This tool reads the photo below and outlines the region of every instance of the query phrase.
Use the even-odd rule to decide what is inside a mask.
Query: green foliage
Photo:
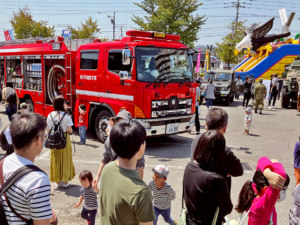
[[[76,27],[78,28],[73,28],[73,27],[69,25],[68,28],[71,32],[71,33],[76,35],[79,39],[83,39],[90,38],[95,39],[98,32],[99,33],[100,33],[100,29],[98,27],[98,23],[96,19],[94,22],[92,17],[88,17],[90,18],[86,19],[84,23],[81,23],[81,26]]]
[[[31,15],[30,10],[25,6],[24,8],[20,9],[17,12],[13,12],[13,16],[10,21],[11,24],[14,30],[15,38],[18,39],[28,38],[35,37],[47,37],[54,36],[54,32],[55,32],[54,26],[48,26],[48,22],[46,21],[40,21],[38,22],[34,20],[33,19]]]
[[[224,37],[222,38],[222,42],[220,43],[216,43],[217,47],[216,52],[217,50],[217,54],[221,59],[221,60],[229,65],[233,63],[237,63],[239,58],[243,55],[243,51],[241,51],[236,57],[235,54],[235,48],[236,44],[240,42],[244,37],[245,36],[244,32],[246,28],[244,24],[246,22],[242,21],[239,21],[236,25],[235,21],[234,21],[230,23],[228,27],[231,31],[231,32]]]
[[[132,21],[137,24],[139,30],[150,31],[155,31],[173,34],[177,34],[181,36],[181,41],[186,45],[190,47],[194,47],[194,42],[198,40],[197,34],[201,27],[205,22],[204,16],[200,16],[195,13],[202,4],[195,0],[144,0],[140,3],[134,3],[148,14],[142,18],[138,16],[133,16]]]

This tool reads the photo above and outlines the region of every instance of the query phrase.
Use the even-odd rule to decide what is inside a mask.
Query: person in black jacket
[[[187,224],[192,225],[207,225],[212,223],[217,207],[219,210],[216,225],[220,225],[225,222],[224,217],[232,211],[233,205],[230,198],[230,195],[226,179],[223,175],[225,152],[225,139],[221,132],[214,130],[209,130],[202,134],[196,146],[194,154],[193,161],[189,162],[184,171],[183,186],[183,196],[187,210]]]
[[[243,106],[244,107],[248,107],[248,105],[251,95],[251,89],[252,83],[250,81],[250,77],[248,76],[247,75],[246,80],[243,85],[244,91]]]
[[[242,176],[243,174],[243,169],[242,165],[239,160],[234,154],[229,147],[226,147],[225,150],[223,174],[227,182],[229,191],[230,193],[231,187],[231,176],[235,177]],[[209,111],[209,112],[206,117],[206,125],[205,125],[207,130],[216,130],[220,132],[224,135],[226,132],[227,127],[228,123],[228,115],[226,111],[220,108],[214,108]],[[201,134],[197,136],[196,136],[192,143],[191,148],[191,160],[193,160],[194,153],[198,142],[200,138]]]

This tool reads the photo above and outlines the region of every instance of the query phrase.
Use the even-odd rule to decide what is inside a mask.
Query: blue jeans
[[[213,99],[207,99],[206,97],[206,104],[208,109],[210,105],[212,108],[213,103]]]
[[[171,208],[164,210],[158,209],[158,208],[154,206],[154,210],[155,214],[156,217],[154,221],[154,225],[157,225],[158,216],[161,215],[162,215],[163,218],[165,222],[170,224],[172,225],[176,225],[174,221],[170,216],[170,214]]]
[[[86,141],[86,126],[79,126],[80,141],[81,142],[85,143]]]
[[[8,116],[9,121],[13,120],[12,119],[13,113],[14,115],[17,111],[17,106],[16,104],[12,105],[7,104],[6,107],[6,112]]]
[[[85,219],[90,222],[89,225],[95,225],[95,218],[97,213],[97,209],[93,210],[87,210],[84,206],[81,213],[81,217],[84,219]]]

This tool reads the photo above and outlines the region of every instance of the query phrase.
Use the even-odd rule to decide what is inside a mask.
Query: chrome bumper
[[[182,116],[165,118],[149,119],[136,119],[145,127],[147,135],[148,136],[160,136],[169,135],[187,132],[191,131],[191,130],[195,123],[194,118],[194,114]],[[171,133],[167,133],[167,128],[168,124],[178,124],[178,128],[177,132]]]

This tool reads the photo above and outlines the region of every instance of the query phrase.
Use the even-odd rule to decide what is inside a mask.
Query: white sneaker
[[[268,108],[269,110],[272,109],[272,106],[269,106]]]
[[[61,181],[60,186],[64,188],[68,188],[70,186],[70,182],[64,183],[66,182],[62,182]]]
[[[58,188],[61,186],[61,183],[54,183],[54,186]]]

